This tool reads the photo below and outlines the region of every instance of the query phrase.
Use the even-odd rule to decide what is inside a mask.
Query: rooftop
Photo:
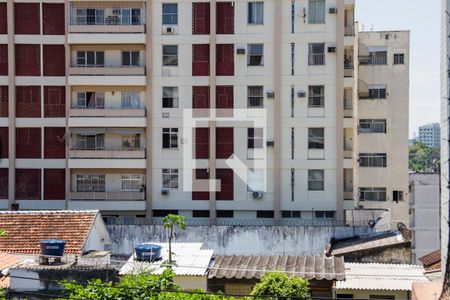
[[[9,278],[7,269],[16,266],[22,262],[22,258],[7,253],[1,252],[0,253],[0,288],[7,288],[9,285]]]

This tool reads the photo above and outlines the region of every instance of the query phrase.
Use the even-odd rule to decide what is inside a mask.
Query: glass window
[[[308,190],[311,191],[324,191],[324,170],[308,170]]]
[[[371,188],[363,187],[359,189],[359,200],[362,201],[386,201],[386,188],[376,188],[378,187]]]
[[[359,123],[359,132],[362,133],[386,133],[386,120],[378,119],[361,119]]]
[[[370,51],[369,54],[369,64],[376,65],[386,65],[387,63],[387,51],[383,50],[385,51]]]
[[[386,158],[386,153],[360,153],[359,158],[359,165],[362,167],[386,167],[387,157]]]
[[[104,65],[104,52],[102,51],[77,51],[77,66],[81,67],[92,66],[96,66],[103,67]]]
[[[264,2],[249,2],[248,5],[248,24],[255,25],[259,25],[264,24]]]
[[[83,109],[87,108],[88,109],[104,109],[104,99],[105,97],[103,92],[78,92],[77,95],[77,108]]]
[[[142,24],[141,19],[141,10],[139,9],[132,9],[132,23],[133,25],[137,25]]]
[[[162,6],[162,19],[163,25],[177,25],[178,23],[178,4],[176,3],[163,3]]]
[[[394,54],[394,65],[402,64],[406,63],[404,61],[404,54]]]
[[[163,45],[163,66],[178,66],[178,46],[176,45]]]
[[[254,107],[260,108],[264,107],[263,100],[264,99],[263,94],[263,86],[249,86],[248,89],[248,106],[249,108]]]
[[[325,0],[309,0],[308,13],[308,20],[309,24],[321,24],[325,23],[325,9],[326,11],[325,4]]]
[[[138,134],[134,134],[123,136],[122,137],[122,149],[140,149],[141,147],[141,134],[137,133]]]
[[[264,139],[263,134],[263,128],[248,128],[248,149],[262,149],[263,147],[263,143]]]
[[[141,175],[122,175],[121,181],[122,185],[122,191],[141,191],[142,187],[144,183],[143,176]]]
[[[75,139],[75,143],[74,145],[75,149],[82,150],[100,150],[104,149],[104,143],[105,135],[103,134],[77,134]]]
[[[140,57],[140,52],[138,51],[122,51],[122,66],[138,66],[141,64],[139,63]]]
[[[308,107],[324,107],[325,97],[324,92],[325,94],[325,90],[324,86],[309,86],[308,105]]]
[[[129,8],[125,8],[121,10],[122,20],[121,18],[121,23],[124,25],[131,25],[131,9]]]
[[[105,175],[103,174],[77,174],[77,192],[104,192],[105,190]]]
[[[177,108],[178,106],[178,88],[176,87],[163,87],[162,106],[164,108]]]
[[[315,211],[315,218],[318,219],[333,219],[334,217],[334,211]]]
[[[163,148],[166,149],[177,149],[178,147],[178,128],[163,128],[162,131],[162,140]]]
[[[309,128],[308,131],[308,149],[324,149],[324,128]]]
[[[178,169],[162,169],[162,174],[163,188],[169,188],[174,189],[178,188]]]
[[[309,44],[308,64],[311,65],[324,65],[325,63],[325,44],[323,43],[311,43],[313,44]]]
[[[393,201],[397,202],[399,201],[403,201],[403,191],[399,191],[395,190],[394,192],[393,190]]]
[[[249,44],[248,47],[248,65],[251,66],[260,66],[264,65],[264,59],[263,61],[264,55],[264,45],[262,44]]]
[[[140,108],[140,92],[122,92],[121,101],[121,108],[132,109],[136,109]]]

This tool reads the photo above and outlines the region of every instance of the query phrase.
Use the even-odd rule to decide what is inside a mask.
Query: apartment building
[[[3,147],[0,168],[0,208],[41,209],[100,209],[110,222],[150,218],[158,219],[169,213],[180,213],[191,219],[214,224],[223,220],[344,220],[345,211],[369,209],[391,209],[393,221],[408,221],[408,167],[407,163],[408,127],[409,32],[358,32],[354,17],[355,0],[211,1],[166,0],[144,1],[9,1],[0,2],[0,65],[1,103],[0,134]],[[193,129],[192,139],[186,139],[185,114],[186,110],[207,111],[207,121]],[[193,176],[195,180],[220,179],[220,191],[210,184],[201,190],[186,185],[186,176]],[[264,111],[264,126],[234,120],[241,110],[249,117]],[[227,161],[233,154],[245,165],[246,181]],[[186,166],[184,150],[192,147],[193,165]],[[266,168],[256,169],[258,154],[265,156]]]
[[[429,147],[438,149],[439,147],[440,149],[440,137],[441,139],[440,131],[440,127],[439,123],[430,123],[432,124],[427,124],[419,127],[419,134],[417,139],[417,143],[418,142],[422,143]]]

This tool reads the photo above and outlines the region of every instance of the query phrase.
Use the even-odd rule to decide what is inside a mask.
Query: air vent
[[[163,26],[162,33],[166,35],[170,35],[178,33],[177,32],[177,27],[175,26]]]
[[[266,92],[266,94],[267,98],[272,99],[276,98],[275,97],[275,93],[273,91],[270,91]]]
[[[161,194],[165,196],[169,195],[169,189],[165,188],[164,188],[161,190]]]
[[[302,98],[306,97],[306,92],[302,90],[298,91],[297,92],[297,97]]]
[[[329,9],[329,13],[332,14],[336,14],[337,12],[337,8],[335,7],[330,7]]]
[[[245,48],[237,48],[237,54],[240,55],[245,55],[246,53],[246,52]]]

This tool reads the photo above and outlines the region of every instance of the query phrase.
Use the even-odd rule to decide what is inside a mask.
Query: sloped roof
[[[419,258],[417,259],[420,261],[426,266],[434,264],[441,261],[441,249],[434,251]]]
[[[13,267],[22,262],[21,258],[4,252],[0,252],[0,272],[1,272],[5,269],[7,269]],[[4,274],[0,274],[0,288],[5,288],[9,287],[9,276],[5,276],[6,274],[2,273]]]
[[[88,237],[97,215],[99,211],[0,211],[0,227],[6,231],[6,235],[0,238],[0,251],[11,253],[40,253],[40,248],[39,241],[47,239],[60,239],[66,242],[65,249],[65,253],[81,254],[85,243]]]
[[[302,256],[217,256],[209,273],[209,278],[215,278],[254,279],[252,278],[260,279],[266,272],[273,271],[282,271],[292,275],[296,275],[304,277],[308,279],[325,280],[342,280],[345,278],[344,265],[344,261],[343,257],[336,257],[314,256],[310,257]]]
[[[345,263],[345,271],[346,277],[344,281],[336,281],[336,290],[350,289],[365,290],[396,290],[411,291],[413,282],[429,282],[428,278],[424,276],[424,268],[416,265],[396,264],[363,263],[362,263]]]
[[[195,276],[203,276],[207,273],[213,254],[213,250],[209,250],[201,249],[203,243],[172,243],[172,258],[176,264],[172,269],[176,275]],[[130,257],[126,264],[120,270],[119,274],[122,275],[139,271],[147,270],[157,274],[161,274],[166,267],[160,267],[162,263],[168,260],[168,243],[151,243],[162,247],[161,252],[162,258],[160,261],[152,262],[144,262],[136,261],[134,255]]]

